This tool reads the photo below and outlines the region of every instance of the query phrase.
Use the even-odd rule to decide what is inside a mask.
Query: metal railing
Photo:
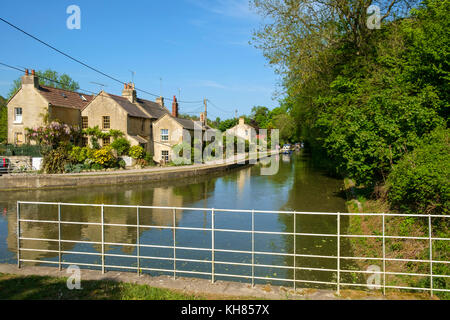
[[[74,265],[101,268],[103,274],[108,269],[119,269],[136,270],[139,275],[143,271],[163,272],[172,274],[175,280],[177,275],[184,274],[208,276],[214,284],[217,277],[248,279],[254,287],[256,280],[290,282],[296,290],[298,283],[328,285],[335,286],[338,295],[342,287],[369,287],[382,290],[385,295],[387,289],[400,289],[418,291],[429,291],[432,297],[434,292],[450,292],[449,289],[437,288],[433,286],[433,278],[450,278],[450,275],[433,273],[433,265],[440,264],[450,264],[450,261],[433,259],[433,241],[449,241],[450,238],[433,237],[432,230],[432,219],[448,219],[446,215],[393,214],[377,213],[336,213],[247,210],[232,210],[222,209],[120,205],[62,203],[17,201],[17,264],[19,269],[24,262],[51,264],[59,265],[60,271],[63,265]],[[429,242],[429,255],[428,259],[390,258],[386,256],[386,239],[415,240],[424,240]],[[428,236],[424,237],[386,235],[386,217],[411,217],[428,219]],[[341,219],[346,216],[358,216],[381,217],[382,221],[382,230],[380,235],[365,235],[343,234],[341,230]],[[351,238],[368,238],[381,239],[382,257],[363,257],[342,255],[341,240]],[[336,216],[336,233],[299,233],[296,229],[297,217],[301,215]],[[319,237],[336,239],[336,255],[297,254],[297,237]],[[280,214],[293,216],[293,232],[265,231],[255,229],[255,214]],[[255,251],[255,235],[277,235],[293,237],[292,253],[280,252]],[[101,228],[101,241],[63,240],[61,230],[62,225],[86,225],[97,226]],[[249,234],[251,238],[251,250],[237,250],[216,248],[215,233],[234,233]],[[61,219],[62,207],[86,207],[99,208],[100,222],[86,222],[66,221]],[[182,230],[211,232],[211,248],[177,246],[177,232]],[[216,214],[239,213],[251,215],[251,230],[217,228],[215,224]],[[176,219],[177,211],[195,211],[209,213],[211,220],[211,228],[186,227],[177,226]],[[23,236],[21,226],[24,223],[54,224],[58,226],[58,239],[53,239],[27,237]],[[50,206],[57,206],[58,220],[47,220],[25,219],[21,218],[21,207],[27,205]],[[125,227],[136,228],[137,234],[136,243],[117,243],[105,241],[105,227]],[[105,208],[126,208],[136,210],[136,224],[114,224],[105,222]],[[140,224],[141,218],[140,213],[142,209],[166,210],[173,217],[171,226],[151,225]],[[172,245],[160,245],[144,243],[141,238],[140,233],[142,229],[172,230]],[[393,272],[387,271],[385,262],[412,262],[425,263],[429,265],[429,273]],[[402,276],[429,277],[430,287],[422,287],[390,285],[386,283],[386,275]],[[343,273],[353,273],[375,275],[379,274],[384,279],[378,284],[369,284],[341,282]],[[341,261],[362,260],[380,262],[383,269],[379,271],[367,270],[352,270],[342,268]],[[300,257],[313,259],[318,258],[336,260],[336,268],[298,267],[295,259]],[[336,281],[321,281],[309,279],[297,279],[296,272],[302,270],[307,271],[330,272],[336,274]],[[276,278],[267,276],[263,277],[256,275],[255,268],[277,268],[293,271],[292,278]],[[255,263],[255,255],[288,257],[293,259],[293,266]],[[62,254],[78,255],[101,256],[101,263],[82,263],[63,261]],[[63,243],[97,245],[101,246],[101,252],[82,252],[62,250]],[[251,263],[216,260],[216,253],[227,253],[248,254],[251,258]],[[227,273],[219,273],[214,270],[217,265],[227,265],[248,267],[251,271],[251,275]],[[49,242],[58,244],[58,250],[26,248],[21,246],[22,242],[27,240]],[[58,261],[27,259],[22,258],[22,252],[49,252],[58,256]],[[177,257],[177,250],[187,251],[210,252],[210,260],[187,259]],[[210,264],[210,272],[177,269],[177,262],[188,262]],[[173,251],[172,257],[145,256],[140,253],[142,248],[168,249]],[[105,257],[133,258],[138,266],[109,265],[105,264]],[[105,246],[123,246],[136,248],[136,255],[105,253]],[[143,267],[140,263],[145,260],[173,261],[173,269]]]

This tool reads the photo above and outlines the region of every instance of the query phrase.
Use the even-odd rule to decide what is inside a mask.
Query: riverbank
[[[345,178],[344,183],[348,199],[347,206],[350,213],[398,213],[391,210],[388,203],[382,197],[374,198],[370,190],[355,187],[354,182]],[[429,240],[404,239],[387,239],[385,241],[386,258],[418,260],[429,260]],[[392,217],[386,218],[385,225],[386,235],[394,235],[404,237],[422,237],[426,238],[429,236],[427,219],[425,214],[424,218],[404,217]],[[363,216],[349,216],[348,234],[380,235],[382,228],[382,220],[379,216],[375,217]],[[381,238],[350,238],[351,246],[355,256],[383,257]],[[431,288],[430,276],[408,276],[391,274],[386,276],[386,286],[401,286]],[[386,271],[394,273],[426,274],[430,272],[429,263],[425,263],[406,261],[391,261],[386,264]],[[433,240],[433,260],[449,261],[450,256],[450,245],[445,241]],[[449,238],[448,225],[439,221],[433,221],[433,236],[439,238]],[[433,278],[433,289],[450,289],[450,283],[449,278],[438,278]],[[450,275],[450,269],[447,264],[433,264],[433,274]],[[374,262],[370,260],[358,260],[357,264],[361,270],[366,270]],[[450,299],[450,294],[443,292],[433,292],[440,298],[446,300]]]
[[[16,265],[0,264],[0,299],[122,299],[183,300],[187,299],[204,300],[245,300],[249,299],[270,300],[386,300],[428,300],[429,296],[422,294],[394,293],[383,296],[377,292],[373,292],[350,290],[341,290],[341,295],[337,296],[335,291],[312,289],[299,289],[295,291],[291,288],[266,285],[256,285],[253,289],[250,284],[222,281],[216,281],[213,285],[210,280],[190,278],[177,278],[175,281],[172,277],[166,276],[152,277],[145,274],[138,276],[134,273],[122,272],[108,272],[104,275],[95,270],[81,270],[81,290],[67,290],[66,283],[68,274],[53,267],[44,267],[28,266],[18,269]]]
[[[198,164],[182,166],[158,167],[143,169],[118,170],[114,171],[103,171],[60,174],[13,174],[0,176],[0,191],[30,190],[35,189],[52,189],[99,186],[108,185],[114,185],[160,181],[179,179],[205,175],[223,171],[226,171],[251,165],[248,160],[248,154],[247,157],[233,161],[210,162],[206,164]],[[278,154],[273,153],[257,159],[258,160]]]

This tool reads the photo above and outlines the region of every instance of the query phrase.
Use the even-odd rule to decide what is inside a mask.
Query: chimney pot
[[[29,75],[29,70],[27,69],[25,69],[25,75]]]
[[[35,73],[35,71],[36,70],[32,69],[31,73],[34,77]]]

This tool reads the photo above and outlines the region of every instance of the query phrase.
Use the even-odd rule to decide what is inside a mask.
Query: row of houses
[[[204,132],[209,128],[206,123],[206,114],[201,115],[201,121],[196,121],[179,118],[177,98],[174,96],[171,113],[164,105],[164,97],[157,98],[155,102],[138,98],[133,83],[125,84],[121,96],[114,95],[103,91],[96,95],[88,95],[76,92],[40,85],[38,77],[33,69],[30,74],[27,69],[22,79],[22,86],[7,104],[8,112],[8,144],[19,144],[30,143],[26,139],[26,128],[35,128],[45,125],[44,119],[51,121],[57,120],[70,125],[77,125],[84,129],[97,126],[105,132],[111,129],[119,130],[123,132],[132,145],[140,145],[148,152],[153,154],[156,162],[170,162],[173,146],[183,142],[183,130],[187,130],[193,135],[194,129],[198,128]],[[99,143],[104,146],[111,143],[110,138],[105,138]],[[88,145],[89,141],[86,136],[83,140],[83,145]]]

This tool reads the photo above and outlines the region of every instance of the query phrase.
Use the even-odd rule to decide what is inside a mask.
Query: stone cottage
[[[58,120],[64,123],[72,125],[79,125],[81,121],[81,111],[93,98],[92,96],[70,91],[39,85],[39,80],[33,69],[30,75],[27,69],[25,75],[21,78],[22,82],[21,88],[17,92],[9,101],[7,105],[8,111],[8,143],[20,145],[26,143],[25,128],[35,128],[44,125],[44,120],[47,116],[49,121],[54,121]]]
[[[183,128],[193,132],[195,124],[192,120],[178,118],[178,103],[175,96],[172,106],[172,114],[164,105],[164,97],[157,98],[155,102],[138,98],[133,83],[125,84],[121,97],[102,91],[97,96],[87,95],[71,91],[53,88],[39,85],[39,80],[33,69],[30,75],[27,70],[22,79],[22,85],[20,89],[8,102],[8,144],[26,144],[25,128],[35,128],[44,125],[46,116],[50,122],[58,120],[69,125],[77,125],[84,129],[96,127],[105,132],[112,129],[124,132],[131,145],[140,145],[148,152],[154,155],[154,160],[158,162],[170,159],[171,148],[182,141]],[[112,142],[108,137],[98,142],[103,146],[108,145]],[[83,144],[88,145],[90,140],[86,136],[83,140]]]

